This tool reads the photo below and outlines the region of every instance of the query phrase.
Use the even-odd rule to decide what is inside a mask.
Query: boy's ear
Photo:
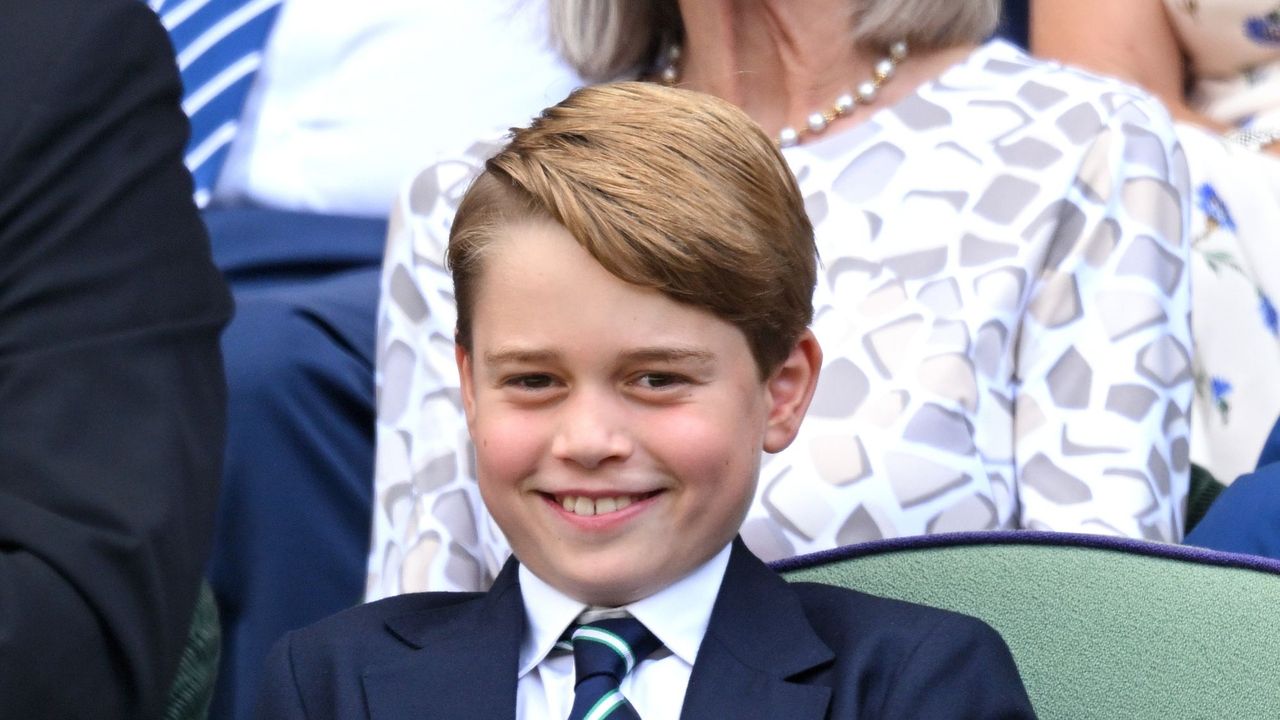
[[[773,454],[783,450],[794,440],[814,394],[822,362],[822,350],[811,330],[805,330],[788,356],[766,381],[766,386],[770,407],[764,439],[764,450]]]
[[[475,402],[474,387],[470,355],[461,344],[455,343],[455,359],[458,369],[462,403],[468,426],[470,427],[474,414]]]

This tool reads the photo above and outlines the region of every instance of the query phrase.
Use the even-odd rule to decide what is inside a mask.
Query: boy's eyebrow
[[[542,349],[506,348],[500,348],[484,353],[485,362],[491,364],[514,363],[537,363],[550,361],[560,357],[555,351]]]
[[[655,347],[639,348],[619,353],[619,359],[635,362],[666,362],[691,361],[705,363],[714,360],[714,354],[708,351],[696,348],[682,347],[657,346]]]
[[[690,361],[705,363],[714,360],[714,354],[705,350],[689,347],[656,346],[637,348],[619,353],[619,360],[634,362],[667,362]],[[557,351],[547,349],[501,348],[485,352],[484,357],[487,364],[520,363],[543,363],[556,360],[561,356]]]

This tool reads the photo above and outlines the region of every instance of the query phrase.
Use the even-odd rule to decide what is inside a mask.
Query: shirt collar
[[[674,654],[690,666],[694,665],[698,651],[710,621],[711,614],[731,553],[731,544],[726,547],[688,575],[654,594],[622,608],[639,620]],[[549,654],[564,631],[589,606],[568,596],[540,579],[524,565],[518,567],[519,581],[526,614],[526,631],[520,649],[518,679],[532,671]]]
[[[520,648],[518,678],[522,678],[534,669],[550,652],[566,628],[587,608],[586,604],[573,599],[543,581],[521,563],[518,568],[518,576],[526,617],[525,633]]]

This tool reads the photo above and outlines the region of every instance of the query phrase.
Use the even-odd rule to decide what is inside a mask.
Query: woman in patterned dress
[[[1138,83],[1159,97],[1169,108],[1188,159],[1192,185],[1192,285],[1196,386],[1192,425],[1191,457],[1225,483],[1254,468],[1266,438],[1280,414],[1280,327],[1275,302],[1280,299],[1280,2],[1269,0],[1036,0],[1032,9],[1032,47],[1036,51]]]
[[[1185,163],[1164,109],[1132,87],[1037,60],[1002,42],[981,43],[997,20],[995,0],[650,0],[563,0],[552,5],[559,46],[585,76],[597,81],[638,76],[716,94],[740,105],[778,139],[804,193],[822,257],[814,327],[826,353],[818,394],[797,440],[786,452],[764,458],[760,485],[741,535],[766,560],[883,537],[965,530],[1031,528],[1179,540],[1188,480],[1187,418],[1192,392],[1188,307]],[[368,598],[412,590],[486,587],[507,553],[506,543],[484,512],[471,472],[452,344],[455,309],[441,254],[460,193],[501,139],[496,135],[424,170],[405,190],[391,222],[380,323],[377,481]]]

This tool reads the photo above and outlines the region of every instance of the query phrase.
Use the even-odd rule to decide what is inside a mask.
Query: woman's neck
[[[680,61],[680,84],[684,87],[714,94],[741,107],[775,138],[783,127],[802,128],[809,114],[830,108],[839,95],[853,91],[858,84],[871,78],[875,63],[886,54],[886,48],[858,48],[850,39],[853,35],[850,0],[679,0],[680,9],[685,28],[685,40]],[[859,105],[830,126],[834,130],[855,125],[880,108],[894,104],[968,52],[968,47],[940,53],[917,53],[914,49],[871,103]]]

